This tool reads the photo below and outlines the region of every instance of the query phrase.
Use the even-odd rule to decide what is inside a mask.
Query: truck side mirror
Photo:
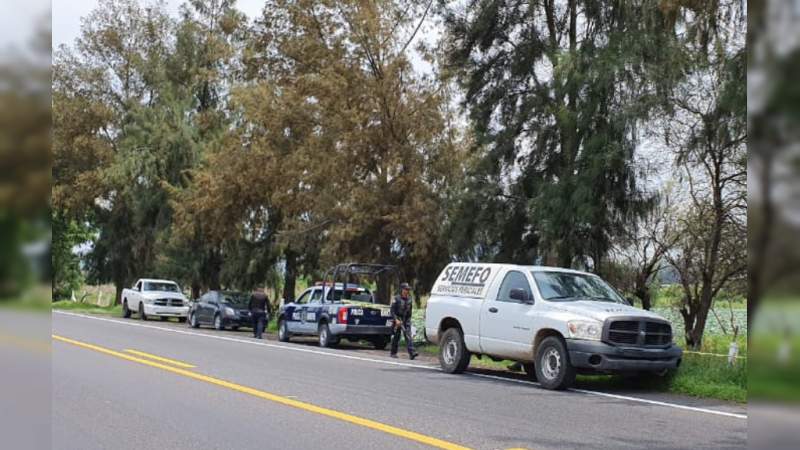
[[[510,299],[519,301],[523,303],[532,303],[527,291],[523,289],[515,288],[510,290],[509,295]]]
[[[634,306],[634,298],[630,296],[628,296],[623,299],[627,302],[627,304],[630,306]]]

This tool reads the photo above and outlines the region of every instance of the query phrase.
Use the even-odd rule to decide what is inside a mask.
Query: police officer
[[[264,288],[257,288],[251,295],[248,307],[251,313],[251,317],[253,322],[253,327],[254,337],[257,339],[263,339],[262,335],[265,327],[265,324],[268,320],[268,314],[270,311],[270,307],[268,299],[263,289]]]
[[[400,286],[400,294],[396,296],[391,306],[391,313],[394,320],[393,327],[394,325],[390,355],[393,358],[397,358],[397,354],[401,333],[404,334],[410,359],[414,359],[419,355],[415,351],[413,345],[413,340],[411,333],[412,302],[410,296],[410,287],[408,283],[402,283]]]

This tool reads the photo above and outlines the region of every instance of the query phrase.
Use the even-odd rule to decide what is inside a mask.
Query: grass
[[[580,388],[611,390],[626,389],[683,394],[700,398],[709,398],[742,403],[747,402],[748,392],[747,359],[739,359],[733,367],[728,367],[727,358],[707,355],[685,354],[681,366],[673,376],[667,378],[633,379],[610,375],[578,375],[577,384]],[[515,362],[510,360],[494,361],[487,357],[479,358],[472,356],[470,367],[505,371]],[[438,355],[438,346],[431,344],[421,344],[416,347],[421,354]],[[789,376],[783,378],[788,383],[793,382]],[[794,376],[795,381],[800,374],[799,370]]]
[[[99,306],[87,303],[82,303],[67,300],[63,301],[52,302],[52,310],[65,310],[69,311],[94,314],[98,314],[118,316],[122,316],[122,310],[121,305],[111,306]]]

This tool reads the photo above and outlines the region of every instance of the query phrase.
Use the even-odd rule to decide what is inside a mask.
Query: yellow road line
[[[364,418],[281,396],[183,369],[166,365],[95,345],[74,340],[56,335],[52,335],[53,339],[109,355],[157,368],[190,378],[226,388],[277,403],[326,416],[428,445],[434,447],[449,450],[468,450],[468,448],[450,442]]]
[[[190,364],[167,358],[143,352],[131,349],[124,349],[125,352],[133,354],[151,359],[163,362],[180,367],[187,368],[195,368],[196,366]]]

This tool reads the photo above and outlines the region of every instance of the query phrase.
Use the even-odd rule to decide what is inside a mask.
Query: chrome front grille
[[[634,346],[663,346],[672,343],[672,335],[671,326],[669,323],[647,319],[642,320],[621,318],[607,320],[604,329],[603,338],[607,343]]]
[[[153,301],[153,305],[160,306],[181,307],[185,305],[182,299],[157,299]]]

